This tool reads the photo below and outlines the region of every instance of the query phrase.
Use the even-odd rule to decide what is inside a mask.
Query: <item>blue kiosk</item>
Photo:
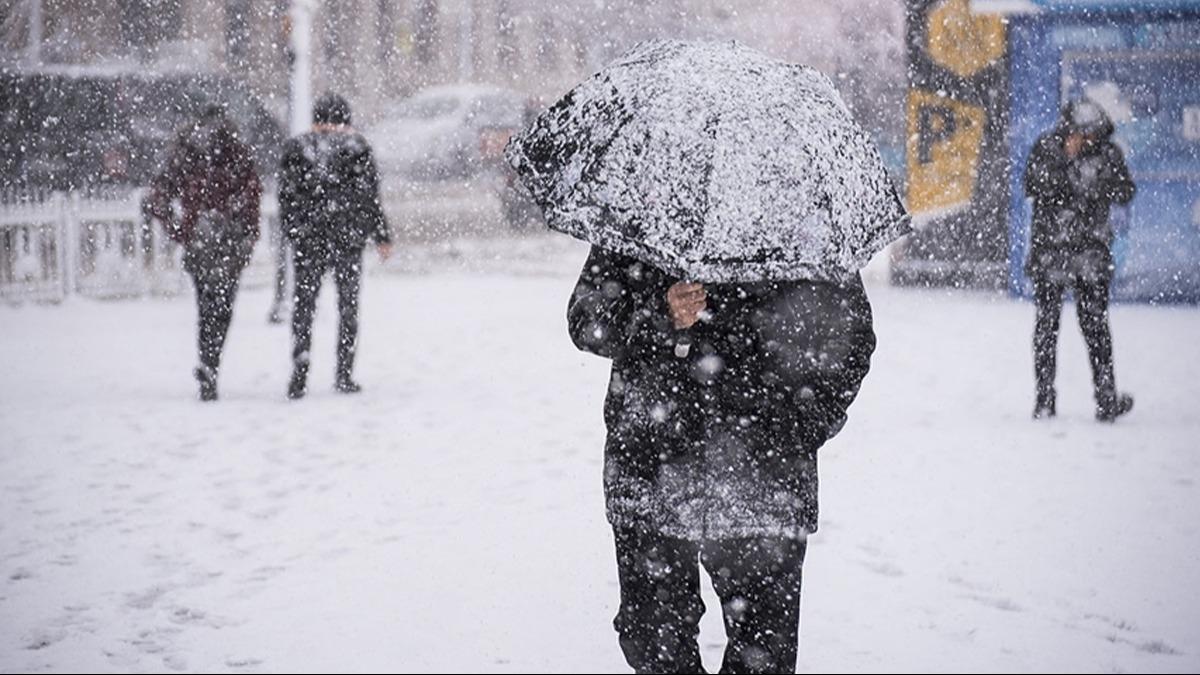
[[[1139,190],[1131,206],[1114,208],[1116,276],[1112,293],[1116,299],[1149,302],[1200,302],[1200,0],[974,0],[971,11],[1004,14],[1006,21],[1010,81],[1008,115],[1009,217],[1009,285],[1014,294],[1028,295],[1031,287],[1022,270],[1028,246],[1031,205],[1023,195],[1022,180],[1028,155],[1037,137],[1055,124],[1061,104],[1069,100],[1088,98],[1103,106],[1115,120],[1116,141],[1123,150]]]

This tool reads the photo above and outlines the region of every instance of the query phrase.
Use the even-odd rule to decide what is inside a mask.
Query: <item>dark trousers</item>
[[[700,594],[699,564],[705,565],[721,603],[728,642],[720,673],[794,673],[797,657],[801,575],[806,546],[804,539],[778,537],[696,542],[670,538],[642,530],[614,529],[622,605],[614,622],[626,660],[636,673],[703,673],[698,643],[700,617],[705,609]]]
[[[1106,279],[1091,279],[1079,278],[1065,282],[1034,278],[1034,296],[1036,311],[1034,342],[1036,387],[1039,401],[1053,401],[1055,397],[1056,358],[1061,315],[1065,292],[1069,289],[1074,291],[1079,323],[1088,351],[1097,406],[1110,406],[1115,399],[1115,383],[1112,340],[1108,317],[1109,283]]]
[[[197,296],[198,316],[198,345],[201,365],[209,369],[214,377],[218,371],[224,344],[232,318],[234,303],[238,287],[238,274],[230,270],[219,270],[192,274]]]
[[[338,295],[339,326],[337,352],[337,374],[340,379],[349,379],[353,368],[358,330],[358,307],[362,262],[362,248],[345,251],[313,246],[298,246],[293,250],[294,270],[294,298],[292,322],[294,367],[303,374],[307,373],[310,355],[315,307],[324,275],[332,268]]]
[[[270,233],[274,265],[274,294],[270,311],[272,322],[276,320],[282,312],[287,298],[287,289],[289,258],[291,243],[282,235],[282,226],[278,218],[272,218]]]

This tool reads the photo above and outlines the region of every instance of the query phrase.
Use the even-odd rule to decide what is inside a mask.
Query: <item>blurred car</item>
[[[511,135],[524,127],[533,117],[536,107],[528,98],[516,91],[488,85],[460,84],[427,88],[387,109],[378,123],[367,128],[363,133],[372,144],[385,188],[395,189],[396,183],[409,186],[405,192],[429,203],[459,203],[472,219],[487,210],[479,207],[479,199],[494,200],[501,216],[512,228],[523,228],[540,218],[540,212],[503,158],[503,152]],[[442,199],[447,195],[465,190],[475,199]]]
[[[207,106],[217,102],[226,106],[241,135],[254,151],[257,166],[264,177],[273,175],[283,137],[282,127],[244,86],[228,76],[204,73],[176,73],[166,74],[65,70],[22,71],[0,69],[0,186],[22,189],[77,190],[99,186],[144,187],[158,170],[177,131]]]
[[[483,85],[448,85],[430,87],[386,110],[380,122],[365,130],[364,134],[373,146],[381,174],[411,180],[433,180],[471,177],[485,171],[497,169],[503,161],[502,153],[509,136],[525,124],[528,106],[527,99],[516,91]]]

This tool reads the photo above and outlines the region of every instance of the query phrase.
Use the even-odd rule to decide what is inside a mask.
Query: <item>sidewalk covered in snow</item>
[[[611,620],[618,600],[611,536],[604,519],[601,472],[606,361],[576,351],[566,336],[564,310],[584,250],[554,245],[535,265],[489,263],[433,274],[374,274],[365,283],[357,397],[334,394],[334,300],[327,289],[319,311],[310,396],[299,403],[285,400],[290,335],[265,321],[270,292],[252,288],[239,297],[217,404],[200,405],[192,381],[194,310],[190,297],[112,303],[72,298],[61,305],[0,308],[0,671],[391,672],[625,672]],[[871,286],[879,348],[845,431],[822,450],[822,527],[808,545],[799,667],[806,672],[881,671],[1195,672],[1200,666],[1200,310],[1119,305],[1112,310],[1118,382],[1138,397],[1136,411],[1111,427],[1093,421],[1086,356],[1077,331],[1063,330],[1058,419],[1032,422],[1031,306],[1005,296]],[[712,669],[724,638],[711,610],[700,639]]]

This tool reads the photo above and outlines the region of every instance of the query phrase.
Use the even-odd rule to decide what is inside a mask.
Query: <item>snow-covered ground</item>
[[[285,401],[289,331],[266,323],[267,290],[251,288],[240,296],[217,404],[202,405],[193,398],[193,309],[189,298],[112,302],[73,299],[61,306],[0,307],[0,671],[152,671],[623,672],[625,668],[610,622],[618,600],[611,538],[602,513],[602,406],[608,363],[574,350],[565,334],[564,306],[584,251],[575,246],[552,246],[521,263],[481,249],[489,264],[427,274],[374,274],[365,283],[358,397],[332,393],[334,311],[328,286],[321,303],[311,395],[301,402]],[[1059,419],[1033,423],[1030,343],[1032,308],[1015,300],[976,293],[871,288],[880,348],[845,432],[822,450],[822,530],[809,542],[800,660],[803,671],[1086,671],[1197,672],[1200,662],[1200,310],[1118,306],[1113,310],[1118,380],[1138,397],[1134,413],[1111,427],[1093,422],[1086,359],[1071,309],[1064,318]],[[722,643],[718,618],[709,612],[701,639],[712,669]]]

